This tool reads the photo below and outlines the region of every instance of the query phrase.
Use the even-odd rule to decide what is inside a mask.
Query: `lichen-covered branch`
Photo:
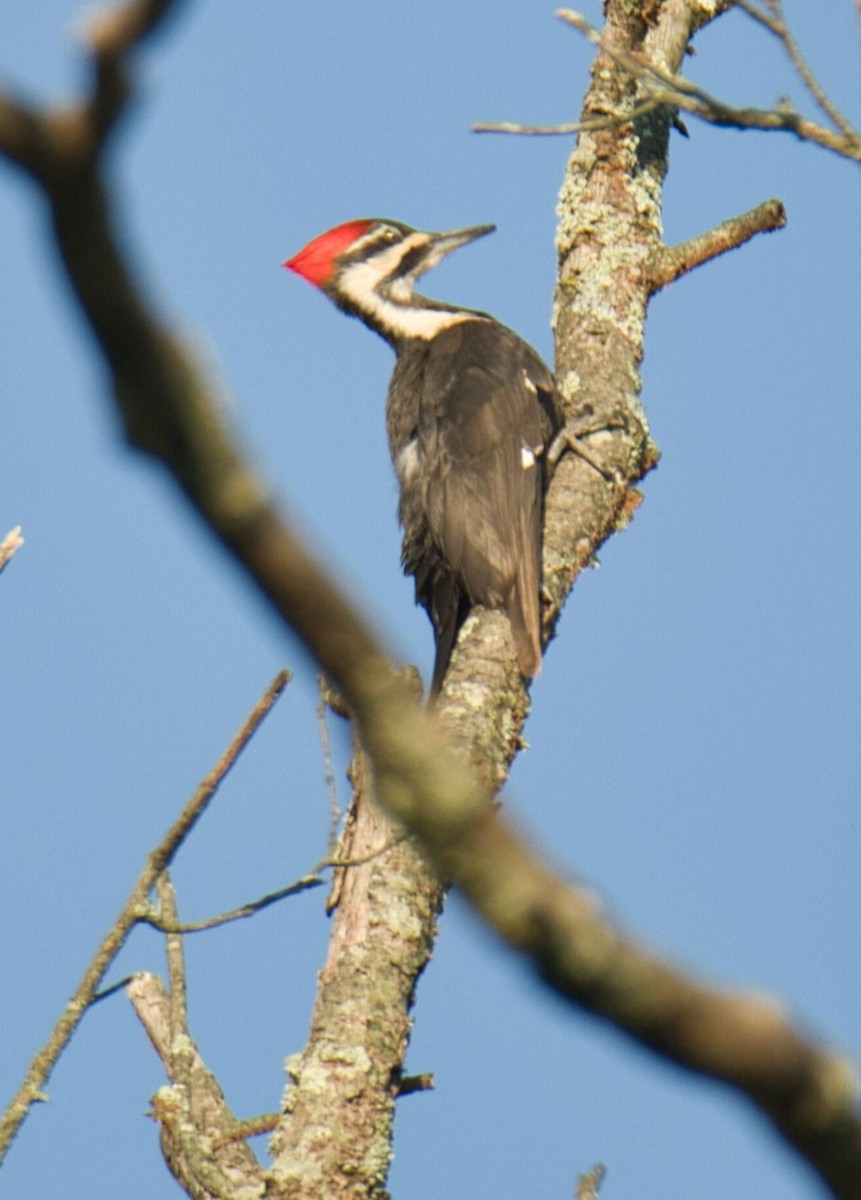
[[[338,857],[363,863],[343,871],[339,880],[327,961],[320,975],[309,1040],[303,1050],[288,1059],[289,1080],[282,1119],[272,1143],[273,1159],[269,1196],[296,1199],[318,1197],[383,1199],[392,1150],[392,1126],[411,1026],[410,1014],[416,983],[430,955],[444,891],[414,842],[405,838],[375,802],[372,775],[363,749],[356,743],[350,772],[354,791]]]
[[[186,978],[182,936],[169,933],[166,938],[169,986],[166,990],[158,977],[149,973],[136,974],[125,990],[166,1070],[170,1084],[161,1088],[153,1099],[153,1115],[159,1123],[161,1148],[168,1168],[192,1200],[255,1200],[263,1194],[264,1183],[259,1163],[243,1137],[234,1136],[238,1125],[214,1076],[209,1072],[189,1032],[186,1001]],[[179,925],[174,890],[165,871],[156,882],[159,900],[166,925]]]
[[[172,1017],[172,997],[158,977],[150,973],[138,973],[126,987],[127,995],[152,1044],[162,1061],[171,1083],[159,1089],[152,1101],[152,1115],[159,1122],[161,1147],[167,1166],[178,1182],[193,1200],[241,1200],[253,1200],[263,1194],[264,1186],[260,1165],[243,1138],[233,1136],[239,1126],[225,1101],[217,1080],[208,1070],[187,1029],[176,1024]]]

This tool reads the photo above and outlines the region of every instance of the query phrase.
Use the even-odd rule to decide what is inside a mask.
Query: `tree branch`
[[[817,105],[841,132],[849,138],[858,138],[858,133],[826,93],[807,62],[790,28],[784,12],[782,0],[770,0],[771,12],[764,12],[748,0],[736,0],[736,6],[762,25],[779,40],[802,82]]]
[[[171,991],[166,991],[159,977],[147,972],[136,975],[126,988],[129,999],[172,1083],[159,1089],[152,1101],[152,1114],[160,1127],[160,1142],[165,1161],[179,1184],[195,1200],[255,1200],[263,1194],[264,1184],[260,1165],[244,1138],[260,1130],[245,1127],[233,1117],[216,1080],[207,1068],[183,1021],[178,1025],[174,989],[178,984],[174,967]]]
[[[338,871],[330,909],[334,907],[333,928],[311,1020],[311,1036],[304,1050],[288,1059],[289,1085],[277,1133],[273,1139],[272,1195],[291,1197],[358,1197],[382,1200],[391,1152],[391,1131],[396,1100],[403,1092],[403,1067],[411,1026],[409,1015],[417,979],[429,956],[443,891],[419,850],[377,806],[366,756],[356,741],[350,773],[354,791],[337,859],[362,864]],[[420,695],[417,678],[413,680],[414,695]]]
[[[625,112],[576,122],[552,125],[528,125],[509,122],[495,123],[475,123],[472,131],[480,133],[501,133],[534,136],[555,136],[594,132],[611,129],[621,125],[630,124],[638,118],[648,115],[658,107],[658,102],[653,99],[649,99]]]
[[[305,875],[293,883],[230,911],[195,922],[181,923],[169,920],[163,910],[158,913],[150,911],[140,916],[140,922],[147,924],[163,933],[173,935],[184,935],[210,930],[238,920],[247,918],[282,900],[323,885],[325,881],[317,874]]]
[[[728,105],[676,72],[668,71],[653,61],[627,51],[599,32],[578,12],[571,10],[558,10],[557,15],[580,32],[637,81],[656,105],[667,105],[684,110],[711,124],[743,130],[749,129],[772,130],[792,133],[802,140],[811,142],[851,160],[861,162],[861,134],[839,116],[839,131],[835,132],[800,114],[786,101],[769,110]],[[831,116],[837,111],[829,104],[825,111]],[[824,93],[815,93],[820,103]]]
[[[653,260],[651,267],[651,293],[655,293],[693,269],[710,261],[728,251],[739,247],[758,234],[783,228],[787,221],[785,209],[780,200],[769,200],[744,214],[727,220],[710,230],[677,246],[660,248]]]

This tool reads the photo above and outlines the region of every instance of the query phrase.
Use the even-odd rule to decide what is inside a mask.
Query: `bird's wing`
[[[543,487],[543,452],[550,422],[541,402],[541,392],[547,390],[552,399],[552,377],[536,355],[514,333],[492,322],[472,321],[455,326],[434,340],[426,365],[419,419],[419,447],[424,466],[424,509],[431,536],[471,602],[505,609],[511,619],[521,667],[525,674],[535,674],[540,663],[539,591]]]

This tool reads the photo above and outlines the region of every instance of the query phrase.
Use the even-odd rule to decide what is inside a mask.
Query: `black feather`
[[[404,532],[402,557],[405,571],[415,576],[416,598],[426,609],[435,628],[437,647],[432,689],[438,691],[459,630],[473,604],[504,610],[511,621],[520,670],[528,677],[537,673],[541,661],[539,597],[543,503],[546,480],[543,452],[558,427],[552,375],[534,351],[510,330],[489,318],[476,316],[452,325],[428,341],[412,339],[398,347],[398,359],[389,392],[387,420],[391,451],[401,482],[400,518]]]

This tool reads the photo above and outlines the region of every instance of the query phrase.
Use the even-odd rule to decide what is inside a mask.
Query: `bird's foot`
[[[602,432],[606,432],[612,427],[604,426],[599,428],[583,423],[567,422],[553,440],[547,453],[547,461],[551,474],[555,471],[557,464],[566,451],[573,453],[591,466],[608,484],[615,485],[620,481],[618,473],[599,461],[584,442],[583,438]]]

